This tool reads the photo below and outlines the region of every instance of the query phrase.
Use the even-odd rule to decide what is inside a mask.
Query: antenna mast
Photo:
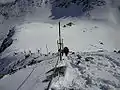
[[[60,25],[60,21],[59,24],[59,45],[60,57],[61,62],[62,60],[62,43],[61,34]]]

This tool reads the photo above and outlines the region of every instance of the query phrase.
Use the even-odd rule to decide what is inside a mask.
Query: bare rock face
[[[52,5],[52,11],[51,9],[52,15],[50,15],[55,17],[53,19],[64,17],[70,17],[68,16],[75,17],[86,15],[86,13],[88,15],[87,13],[92,10],[96,8],[96,7],[100,7],[104,5],[106,5],[106,1],[104,0],[50,0],[50,2]],[[61,15],[58,14],[59,12],[60,14]]]
[[[53,4],[57,7],[63,8],[62,7],[66,8],[73,4],[75,4],[79,6],[84,6],[84,8],[82,8],[83,10],[87,9],[91,9],[95,7],[93,6],[101,6],[106,4],[105,0],[50,0],[52,3]]]
[[[1,46],[0,47],[0,52],[1,54],[4,50],[5,52],[5,49],[9,47],[13,42],[12,36],[15,34],[15,27],[14,27],[10,30],[9,31],[9,32],[7,36],[3,41]]]
[[[120,53],[120,50],[117,52]]]
[[[51,10],[51,15],[50,17],[54,18],[52,19],[57,19],[59,18],[72,16],[73,17],[81,16],[97,7],[99,7],[105,5],[106,5],[106,1],[104,0],[12,0],[14,1],[4,3],[0,3],[0,15],[2,15],[6,20],[13,17],[19,17],[24,16],[29,13],[34,13],[34,12],[36,9],[45,5],[47,6],[47,5],[52,7]]]

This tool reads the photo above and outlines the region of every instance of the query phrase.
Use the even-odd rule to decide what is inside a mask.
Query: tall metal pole
[[[59,38],[60,50],[60,59],[62,62],[62,51],[61,53],[62,49],[61,51],[62,47],[61,36],[60,23],[59,21]]]
[[[62,45],[61,35],[60,26],[60,21],[59,23],[59,41],[57,41],[58,47],[59,50],[60,48],[59,52],[60,54],[59,57],[60,55],[60,60],[62,60],[62,51],[61,53]],[[52,82],[53,76],[56,70],[58,64],[59,58],[58,59],[54,69],[52,76],[49,83],[47,88],[45,89],[48,90],[49,90]],[[59,45],[60,45],[60,46],[59,47]]]
[[[47,54],[48,56],[48,47],[46,43],[46,48]]]

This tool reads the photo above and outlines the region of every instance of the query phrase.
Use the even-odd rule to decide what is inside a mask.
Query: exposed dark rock
[[[51,90],[57,90],[55,88],[51,88]]]
[[[82,31],[85,32],[85,30]]]
[[[117,52],[115,49],[114,52]]]
[[[67,25],[62,26],[65,28],[66,26]]]
[[[71,17],[76,17],[82,15],[83,15],[84,12],[89,13],[86,11],[89,11],[97,7],[99,7],[105,5],[106,5],[106,1],[104,0],[49,0],[51,1],[45,0],[47,1],[39,0],[16,0],[12,2],[2,3],[0,3],[0,15],[1,15],[5,18],[3,19],[8,19],[12,17],[17,17],[24,16],[28,13],[33,13],[36,7],[37,8],[38,8],[42,6],[42,2],[43,3],[47,5],[50,3],[52,7],[52,15],[50,16],[55,16],[55,18],[58,18],[66,16],[66,17],[73,16]],[[63,13],[65,15],[59,16],[61,15],[57,16],[54,13],[55,10],[56,12],[56,8],[63,8],[67,9],[72,6],[72,5],[78,7],[77,10],[79,10],[75,13],[70,13],[70,16],[69,14],[67,15]],[[71,10],[72,12],[74,11],[72,10]],[[88,13],[87,15],[89,15]]]
[[[44,60],[41,60],[39,61],[36,62],[39,63],[43,61]]]
[[[4,74],[0,74],[0,79],[4,77]]]
[[[34,60],[33,60],[29,62],[28,65],[28,66],[38,63]]]
[[[98,52],[104,52],[104,50],[98,50]]]
[[[9,32],[7,36],[3,41],[0,47],[0,53],[4,52],[13,42],[13,39],[12,38],[15,33],[15,27],[14,27],[10,30],[9,31]]]
[[[94,59],[93,57],[87,57],[86,56],[85,61],[90,61]]]
[[[101,45],[104,45],[103,42],[100,42]]]
[[[103,84],[105,85],[100,84],[100,89],[103,90],[110,90],[110,89],[109,85]]]
[[[75,64],[78,65],[79,65],[80,61],[79,61]]]
[[[96,28],[98,28],[98,26],[93,27]]]
[[[26,68],[26,65],[24,65],[23,68]]]
[[[43,1],[41,0],[16,0],[12,2],[0,3],[0,15],[4,16],[4,19],[9,19],[11,17],[16,17],[23,16],[24,14],[24,16],[28,13],[30,12],[31,13],[33,9],[33,8],[40,7],[41,7],[41,5]]]
[[[75,54],[75,52],[72,52],[72,54]]]
[[[51,2],[54,6],[55,4],[55,7],[66,8],[70,6],[71,5],[76,4],[76,5],[81,7],[80,10],[81,8],[83,12],[88,11],[95,8],[95,6],[101,6],[106,5],[106,1],[104,0],[51,0]]]
[[[65,25],[70,26],[75,25],[71,22],[70,22],[67,24]]]
[[[77,55],[77,59],[81,59],[82,58],[78,53]]]
[[[120,50],[118,50],[118,53],[120,53]]]
[[[48,79],[46,79],[41,82],[45,83],[50,81],[50,79],[46,78]]]

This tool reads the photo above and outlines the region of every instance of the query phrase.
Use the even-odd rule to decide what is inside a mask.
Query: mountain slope
[[[57,19],[59,18],[72,16],[75,17],[83,15],[85,15],[83,14],[92,10],[97,7],[100,7],[106,5],[106,1],[104,0],[89,0],[91,1],[87,0],[16,0],[14,1],[4,3],[0,3],[0,15],[4,16],[5,19],[7,19],[15,17],[19,17],[24,16],[28,13],[33,13],[35,9],[36,10],[38,8],[40,8],[44,6],[49,7],[51,10],[51,17],[53,17]],[[70,10],[70,9],[76,13],[73,15],[69,12]],[[67,11],[70,13],[69,14],[69,15],[66,13],[62,13],[66,11]],[[59,14],[61,11],[61,16],[60,14],[56,16],[56,15],[59,11]],[[73,10],[78,9],[76,12]]]
[[[120,74],[120,62],[119,64],[120,59],[120,55],[115,53],[110,53],[106,51],[98,52],[83,52],[71,55],[68,60],[65,60],[67,68],[65,77],[57,77],[54,81],[52,85],[52,89],[53,88],[56,90],[80,90],[78,89],[83,90],[119,90],[120,88],[120,78],[119,80]],[[81,58],[80,60],[79,56],[80,54]]]
[[[76,52],[70,52],[69,57],[63,57],[64,60],[59,62],[56,72],[53,75],[53,79],[51,87],[52,90],[96,90],[120,90],[120,54],[116,52],[112,52],[115,50],[119,50],[120,46],[120,39],[119,33],[120,35],[119,26],[119,4],[114,10],[110,3],[104,3],[101,5],[98,4],[97,1],[105,1],[103,0],[43,0],[15,0],[12,2],[0,3],[0,22],[1,32],[3,32],[11,26],[11,25],[16,27],[16,32],[14,31],[12,32],[10,31],[1,44],[0,51],[4,53],[0,57],[0,90],[43,90],[46,88],[54,70],[54,67],[58,59],[58,53],[50,53],[52,52],[56,52],[56,41],[58,34],[58,20],[61,21],[61,32],[66,46],[68,46],[70,50]],[[78,17],[83,14],[83,12],[87,13],[89,17],[83,16],[83,18]],[[85,51],[97,51],[95,52],[83,52]],[[17,40],[13,43],[13,39]],[[47,52],[49,54],[42,54]],[[86,5],[87,2],[90,5]],[[0,39],[1,41],[1,34]]]
[[[69,58],[63,57],[64,60],[63,61],[59,61],[58,67],[62,66],[66,66],[65,75],[66,76],[62,76],[59,74],[54,78],[53,79],[51,87],[52,88],[55,90],[64,90],[64,89],[68,90],[72,89],[73,90],[80,90],[78,89],[85,90],[119,90],[120,88],[120,62],[119,64],[120,58],[120,54],[115,52],[100,51],[96,52],[88,52],[70,53],[68,57]],[[11,75],[8,75],[1,79],[0,82],[0,88],[3,90],[16,90],[30,73],[34,67],[36,67],[32,74],[20,88],[20,90],[39,90],[39,89],[43,90],[47,87],[48,83],[43,82],[47,76],[46,73],[47,72],[53,68],[54,68],[56,61],[57,63],[58,58],[51,58],[53,59],[48,59],[44,60],[40,63],[32,66],[28,66],[24,69],[22,69]],[[40,56],[39,58],[36,60],[40,60]],[[49,57],[48,55],[47,58]]]

